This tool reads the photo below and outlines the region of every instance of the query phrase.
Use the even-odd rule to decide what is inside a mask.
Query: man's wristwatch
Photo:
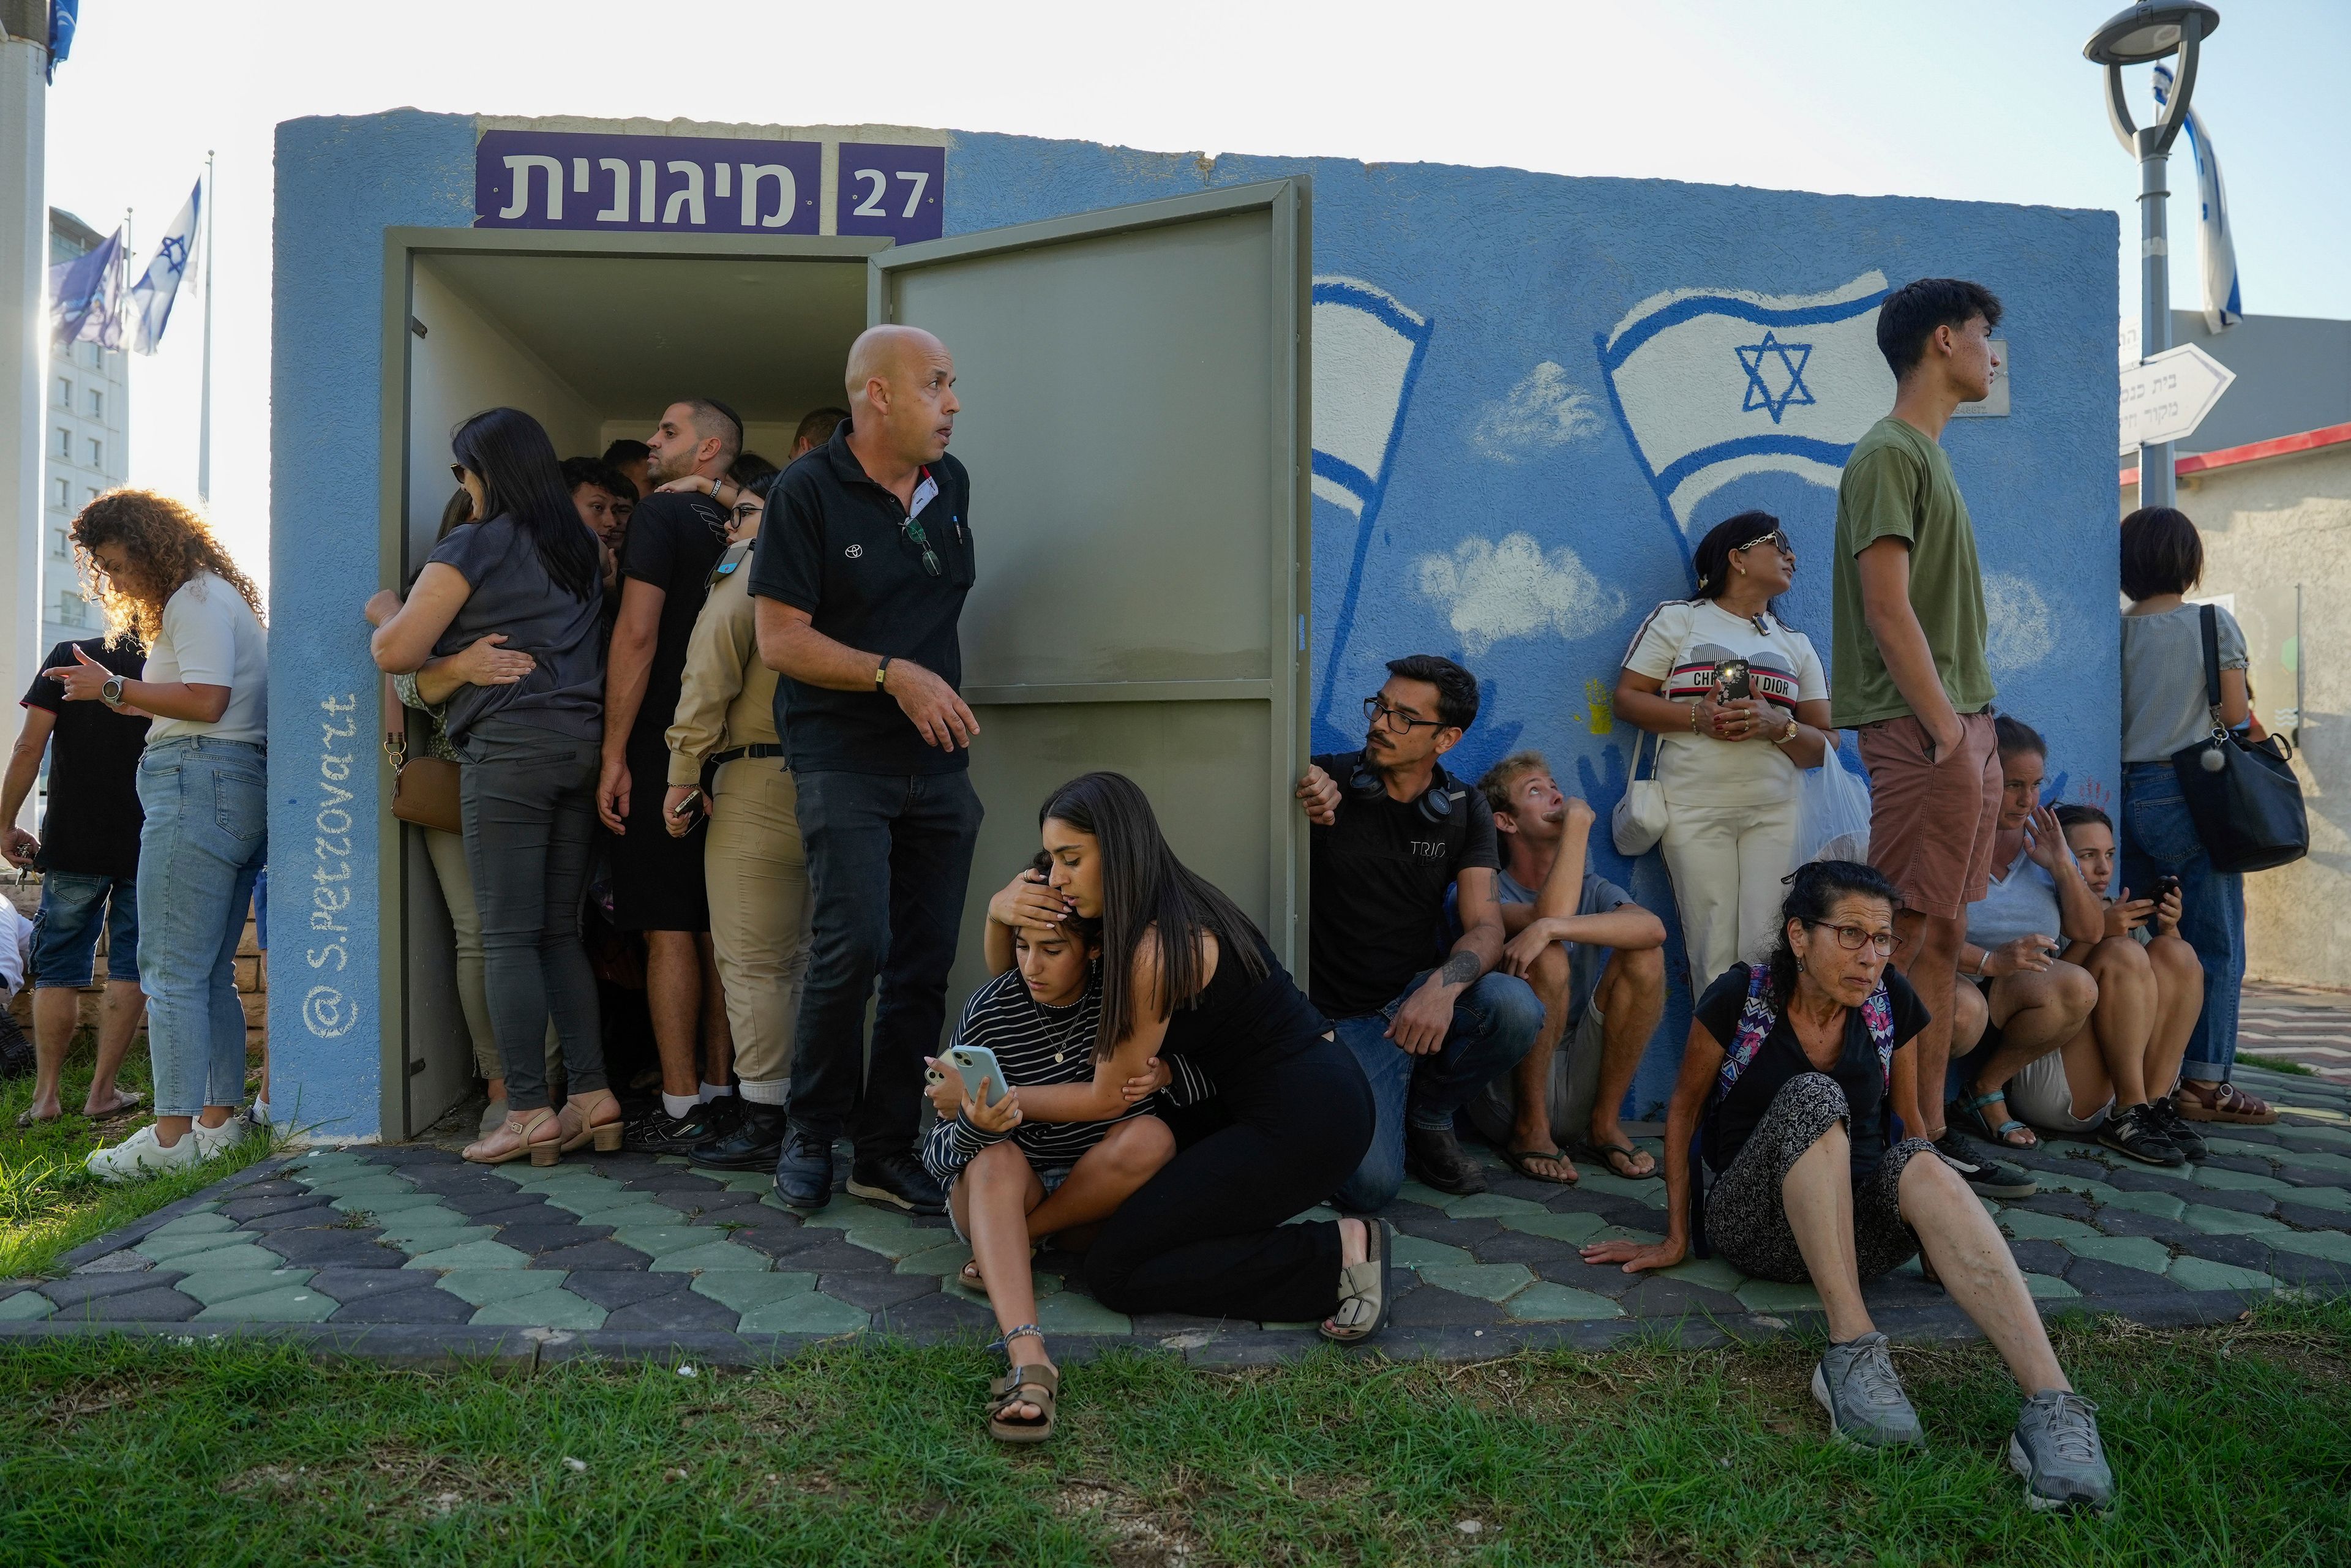
[[[874,677],[874,687],[877,692],[886,690],[885,681],[887,670],[891,663],[891,656],[883,655],[878,663]]]
[[[125,677],[117,674],[110,678],[102,685],[100,695],[102,701],[110,707],[120,706],[124,698]]]

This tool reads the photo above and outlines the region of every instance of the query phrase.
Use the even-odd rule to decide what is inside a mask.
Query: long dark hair
[[[1775,1011],[1783,1011],[1795,993],[1799,964],[1787,933],[1790,921],[1809,925],[1827,921],[1838,898],[1855,895],[1882,899],[1896,911],[1902,907],[1900,893],[1882,873],[1865,863],[1837,860],[1810,862],[1797,869],[1787,880],[1789,890],[1782,904],[1776,940],[1767,961],[1770,973],[1769,991]]]
[[[576,598],[589,600],[601,590],[597,542],[571,501],[554,448],[543,426],[526,412],[499,406],[470,417],[453,432],[452,455],[481,480],[485,490],[484,521],[507,515],[532,542],[543,569],[557,586]]]
[[[1105,1059],[1132,1026],[1138,1006],[1133,991],[1134,960],[1147,934],[1155,941],[1159,984],[1155,1003],[1163,1013],[1191,1003],[1207,985],[1201,936],[1214,936],[1223,963],[1238,962],[1251,981],[1268,973],[1259,929],[1222,892],[1181,863],[1166,842],[1146,795],[1134,780],[1120,773],[1101,770],[1074,779],[1052,792],[1040,810],[1040,822],[1055,819],[1095,838],[1101,853],[1102,1004],[1095,1044],[1096,1059]]]

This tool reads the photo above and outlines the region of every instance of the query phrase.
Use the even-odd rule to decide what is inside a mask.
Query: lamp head
[[[2141,0],[2108,19],[2086,43],[2083,53],[2089,61],[2113,67],[2153,63],[2180,51],[2185,31],[2193,25],[2195,38],[2209,37],[2219,26],[2220,15],[2214,7],[2197,0]]]

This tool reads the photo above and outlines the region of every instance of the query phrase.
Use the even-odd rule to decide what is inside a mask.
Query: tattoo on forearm
[[[1440,971],[1440,979],[1447,985],[1467,986],[1478,979],[1481,967],[1476,955],[1466,952],[1456,952],[1447,958]]]

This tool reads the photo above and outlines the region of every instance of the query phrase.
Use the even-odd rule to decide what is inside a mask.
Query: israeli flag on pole
[[[2217,334],[2241,320],[2242,312],[2235,256],[2225,202],[2225,190],[2217,159],[2199,115],[2191,109],[2187,117],[2186,131],[2194,154],[2199,198],[2199,249],[2203,287],[2203,313],[2209,331]],[[2170,67],[2158,64],[2153,71],[2153,92],[2158,110],[2167,106],[2175,79]]]
[[[1854,444],[1892,405],[1895,382],[1876,340],[1876,314],[1888,288],[1884,274],[1872,269],[1838,288],[1813,295],[1769,296],[1744,291],[1688,288],[1658,293],[1635,306],[1612,331],[1598,337],[1599,357],[1614,405],[1646,476],[1687,552],[1692,518],[1705,497],[1744,476],[1782,472],[1834,489]]]
[[[142,276],[131,290],[132,347],[139,353],[151,355],[157,351],[182,281],[193,267],[202,231],[199,221],[204,192],[201,177],[176,219],[160,241]]]
[[[78,0],[50,0],[48,10],[48,56],[46,75],[47,81],[53,85],[56,65],[68,57],[78,25]]]
[[[62,345],[91,340],[107,350],[120,350],[123,346],[124,284],[128,263],[120,228],[99,247],[72,261],[53,266],[47,270],[56,343]]]

